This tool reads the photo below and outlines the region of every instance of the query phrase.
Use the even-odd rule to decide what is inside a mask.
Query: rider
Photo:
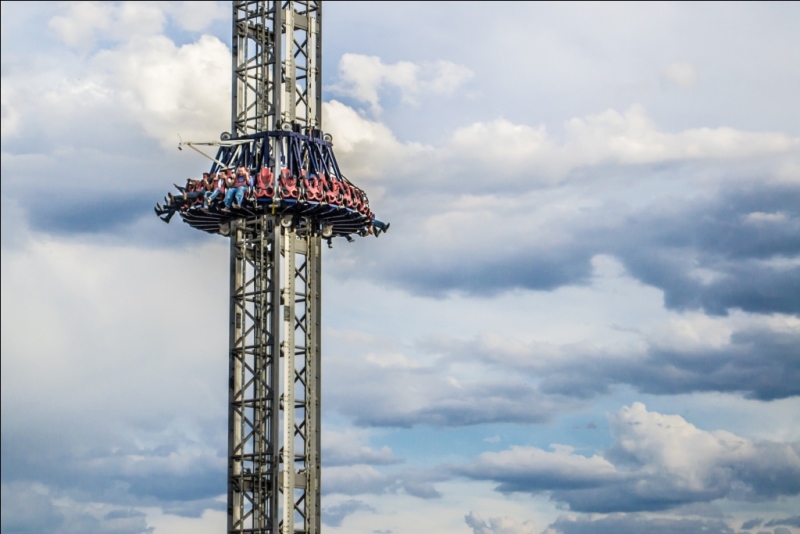
[[[246,193],[250,185],[250,181],[247,169],[243,166],[239,166],[235,175],[227,184],[227,189],[224,200],[225,208],[230,208],[235,194],[236,200],[236,208],[241,207]]]

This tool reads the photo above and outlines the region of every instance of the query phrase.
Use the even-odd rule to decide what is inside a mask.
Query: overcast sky
[[[324,8],[324,122],[344,173],[369,193],[373,210],[392,227],[387,235],[337,243],[323,254],[323,523],[327,533],[560,534],[640,533],[800,534],[800,3],[567,4],[330,2]],[[151,210],[175,183],[206,170],[206,160],[175,148],[179,139],[215,139],[230,123],[230,8],[228,2],[2,3],[2,533],[213,534],[225,530],[228,241],[193,230],[177,219],[165,226]]]

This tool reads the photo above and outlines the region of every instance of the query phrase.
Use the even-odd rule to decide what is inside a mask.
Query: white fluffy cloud
[[[144,37],[161,33],[166,22],[165,13],[154,5],[141,2],[123,2],[119,4],[92,2],[75,2],[64,5],[66,13],[52,17],[49,22],[49,26],[66,45],[86,49],[90,48],[98,37],[121,41]]]
[[[96,57],[93,75],[107,83],[107,88],[113,92],[115,100],[125,108],[131,120],[139,123],[146,132],[166,146],[177,145],[179,133],[186,140],[216,140],[221,130],[228,129],[228,115],[230,107],[230,79],[225,75],[230,66],[230,52],[227,46],[213,36],[203,36],[197,42],[178,46],[164,36],[157,36],[135,46],[127,46],[117,50],[101,52]]]
[[[565,122],[563,132],[549,133],[544,125],[532,126],[514,123],[506,119],[499,119],[486,123],[475,123],[455,131],[447,148],[453,161],[466,160],[480,163],[479,169],[488,176],[497,175],[497,171],[510,172],[524,172],[529,177],[560,178],[573,168],[606,164],[632,165],[704,159],[725,160],[781,154],[797,154],[800,149],[800,140],[777,132],[746,132],[728,128],[696,128],[674,133],[661,130],[642,106],[634,105],[622,113],[611,109],[595,115],[572,118]]]
[[[202,4],[197,8],[178,3],[160,5],[135,2],[111,3],[81,2],[64,6],[65,12],[50,19],[50,27],[67,45],[79,47],[79,51],[61,49],[42,64],[33,65],[26,61],[11,61],[3,76],[3,139],[54,138],[44,146],[83,146],[94,136],[131,135],[131,130],[156,139],[166,148],[173,149],[180,133],[185,139],[212,140],[229,127],[230,99],[230,49],[216,37],[204,34],[195,41],[179,45],[163,34],[168,12],[175,20],[186,21],[194,29],[201,29],[220,16],[220,6],[214,3]],[[97,38],[111,40],[111,46],[95,50],[92,45]],[[181,14],[187,11],[193,14],[187,18]]]
[[[647,410],[643,404],[637,402],[609,418],[615,443],[603,456],[580,456],[569,448],[557,447],[552,453],[533,447],[516,447],[496,453],[484,453],[469,464],[455,471],[467,477],[498,482],[498,490],[505,492],[550,492],[551,499],[568,504],[573,510],[597,512],[659,510],[695,502],[707,502],[723,498],[747,500],[800,494],[800,443],[781,443],[749,440],[726,431],[703,431],[677,415],[665,415]]]
[[[378,57],[348,53],[343,55],[339,64],[339,82],[329,88],[334,93],[350,97],[360,102],[368,104],[372,112],[377,115],[381,113],[380,92],[389,89],[395,89],[400,91],[403,101],[407,103],[414,103],[419,96],[426,94],[448,96],[475,75],[471,70],[463,66],[444,60],[420,64],[407,61],[401,61],[394,64],[386,64]]]
[[[349,429],[341,432],[327,430],[323,444],[323,453],[326,465],[332,466],[339,465],[365,464],[370,465],[383,465],[394,464],[400,462],[394,456],[390,447],[384,446],[377,450],[365,444],[367,440],[366,432],[362,430]]]
[[[217,1],[203,2],[188,2],[182,1],[153,3],[128,1],[116,3],[78,1],[63,4],[63,14],[53,16],[47,24],[64,44],[86,51],[92,47],[97,39],[103,39],[115,41],[127,41],[145,38],[162,33],[168,19],[184,30],[196,32],[206,29],[212,22],[230,16],[230,9],[226,3]]]

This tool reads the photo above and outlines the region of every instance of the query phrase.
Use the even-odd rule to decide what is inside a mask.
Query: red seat
[[[290,169],[283,169],[279,181],[279,185],[281,189],[281,197],[284,198],[297,199],[299,196],[299,190],[297,180],[291,173]]]
[[[274,195],[273,174],[268,167],[263,167],[257,176],[256,181],[256,190],[255,195],[259,198],[272,198]]]

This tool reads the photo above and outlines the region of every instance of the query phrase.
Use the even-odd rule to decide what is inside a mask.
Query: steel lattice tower
[[[227,534],[316,534],[320,532],[321,336],[321,241],[341,237],[378,235],[390,226],[375,219],[366,193],[343,176],[333,152],[332,138],[321,130],[321,1],[234,1],[233,5],[231,130],[213,142],[181,142],[179,147],[217,146],[211,169],[201,180],[187,180],[186,187],[165,197],[165,206],[156,203],[155,212],[167,223],[176,213],[193,228],[230,238],[229,420],[227,498]]]
[[[314,225],[282,216],[274,210],[230,221],[230,350],[227,533],[319,533],[320,527],[320,402],[321,238]],[[255,2],[233,2],[233,57],[232,133],[235,138],[266,131],[321,128],[321,1]],[[280,138],[270,138],[270,153],[280,154]],[[281,172],[281,162],[276,156],[272,163],[275,176]]]

